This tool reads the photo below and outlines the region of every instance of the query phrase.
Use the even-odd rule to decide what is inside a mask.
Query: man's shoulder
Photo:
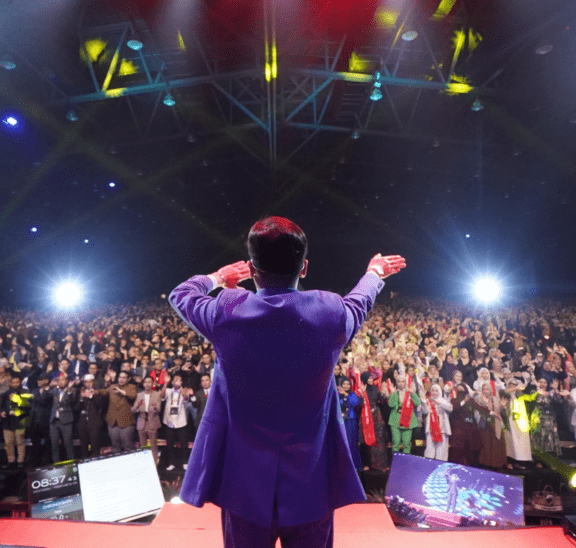
[[[287,305],[295,303],[336,302],[336,299],[342,299],[337,294],[326,291],[316,290],[309,290],[305,291],[295,290],[282,291],[264,290],[256,292],[249,290],[229,289],[225,289],[216,296],[218,303],[218,309],[230,311],[239,307],[249,307],[256,306],[263,301],[272,299],[276,301],[276,297],[283,297]]]

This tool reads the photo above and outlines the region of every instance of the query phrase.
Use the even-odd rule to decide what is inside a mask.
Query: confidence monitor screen
[[[69,463],[58,466],[40,468],[30,472],[28,476],[31,510],[32,518],[109,522],[126,521],[158,511],[164,505],[164,498],[155,464],[150,450],[146,449],[122,454],[92,459],[76,463]]]
[[[394,521],[398,525],[413,527],[457,527],[468,526],[481,527],[524,526],[523,483],[522,478],[447,462],[420,457],[402,453],[394,453],[393,459],[385,495],[385,500]]]

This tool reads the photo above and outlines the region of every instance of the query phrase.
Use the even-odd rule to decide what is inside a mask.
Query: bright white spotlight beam
[[[82,289],[76,282],[64,282],[57,287],[54,292],[54,299],[58,305],[67,308],[72,307],[79,303],[82,297]]]
[[[487,304],[495,301],[500,297],[501,289],[499,282],[493,278],[485,277],[477,280],[474,285],[474,294],[477,300]]]

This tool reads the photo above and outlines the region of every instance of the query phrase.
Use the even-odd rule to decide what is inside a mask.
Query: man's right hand
[[[393,274],[397,273],[407,265],[404,258],[398,255],[387,256],[383,256],[380,254],[376,254],[371,260],[368,266],[367,272],[372,272],[382,279],[384,279]]]
[[[215,282],[217,286],[222,287],[230,288],[232,289],[237,288],[237,284],[245,280],[250,279],[250,272],[247,261],[239,261],[238,262],[222,267],[216,272],[210,274],[210,278]]]

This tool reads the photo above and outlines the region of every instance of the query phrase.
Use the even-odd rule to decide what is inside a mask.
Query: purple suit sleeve
[[[358,331],[365,320],[368,313],[372,308],[377,295],[385,285],[383,281],[373,274],[366,274],[360,280],[356,286],[349,294],[343,298],[346,310],[346,329],[347,345],[351,340]]]
[[[206,295],[213,289],[213,283],[208,276],[198,275],[187,280],[175,288],[171,293],[169,297],[169,301],[171,305],[182,319],[205,337],[210,340],[212,335],[212,329],[217,308],[217,299]]]

